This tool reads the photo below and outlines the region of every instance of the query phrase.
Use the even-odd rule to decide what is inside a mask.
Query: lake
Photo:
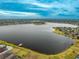
[[[71,45],[75,42],[73,40],[67,37],[60,35],[57,34],[52,32],[53,27],[52,29],[50,26],[44,25],[39,25],[29,24],[25,24],[23,25],[17,25],[3,26],[0,27],[0,39],[3,40],[4,40],[17,45],[19,44],[23,44],[23,47],[30,49],[34,51],[36,51],[40,53],[47,54],[56,54],[62,52],[66,50],[70,47],[71,47]]]

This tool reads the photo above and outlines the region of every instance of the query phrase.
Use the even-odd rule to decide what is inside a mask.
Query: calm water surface
[[[5,40],[14,44],[18,44],[17,45],[21,43],[22,45],[23,43],[23,47],[28,48],[35,51],[46,54],[56,54],[66,50],[67,49],[73,44],[73,42],[70,38],[59,35],[54,33],[49,29],[52,29],[48,26],[42,25],[38,25],[28,24],[26,25],[18,25],[4,26],[0,27],[0,39]]]

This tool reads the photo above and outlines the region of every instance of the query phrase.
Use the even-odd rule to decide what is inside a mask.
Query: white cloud
[[[9,16],[21,16],[25,17],[30,16],[28,17],[32,16],[41,17],[39,14],[30,12],[21,12],[9,11],[0,10],[0,15]]]
[[[30,3],[32,4],[40,7],[47,8],[51,8],[53,6],[51,5],[40,3]]]
[[[30,5],[35,5],[35,6],[38,6],[38,8],[37,8],[36,7],[34,8],[34,7],[31,7],[30,6],[28,8],[33,10],[42,10],[42,11],[48,12],[48,14],[51,14],[53,17],[54,15],[56,16],[59,15],[60,13],[69,15],[68,14],[74,14],[77,15],[78,13],[76,14],[76,9],[75,8],[76,6],[79,7],[79,0],[73,1],[72,0],[67,0],[67,1],[63,0],[63,3],[60,2],[56,0],[56,1],[52,2],[51,4],[45,4],[45,3],[38,2],[37,0],[0,0],[0,2],[12,2],[13,3],[13,2],[16,2],[16,3],[22,3],[22,4],[30,4]],[[31,12],[15,12],[15,11],[3,11],[3,10],[0,10],[0,15],[6,15],[6,16],[22,16],[25,17],[25,16],[32,16],[32,17],[35,16],[35,17],[43,17],[40,15],[40,12],[37,13],[35,12],[34,13],[31,11]],[[57,8],[57,10],[54,10],[54,13],[53,13],[53,8]],[[50,15],[49,17],[51,17]],[[59,0],[62,1],[62,0]],[[64,11],[64,10],[66,10]],[[26,7],[25,8],[26,8]],[[43,13],[43,12],[42,12]],[[53,14],[53,15],[52,14]],[[43,16],[44,17],[44,16]]]

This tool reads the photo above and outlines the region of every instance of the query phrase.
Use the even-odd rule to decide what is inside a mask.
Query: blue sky
[[[79,0],[0,0],[0,18],[24,18],[28,19],[29,17],[31,19],[38,18],[36,19],[40,18],[40,19],[45,18],[48,19],[46,18],[56,19],[54,18],[60,19],[58,18],[62,19],[62,18],[66,19],[64,18],[69,19],[79,19]]]

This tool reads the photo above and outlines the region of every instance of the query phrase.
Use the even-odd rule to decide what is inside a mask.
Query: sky
[[[0,0],[0,19],[4,19],[5,17],[5,19],[10,18],[19,18],[17,19],[21,18],[24,19],[22,18],[27,19],[44,19],[42,18],[48,19],[46,18],[53,19],[79,19],[79,0]]]

